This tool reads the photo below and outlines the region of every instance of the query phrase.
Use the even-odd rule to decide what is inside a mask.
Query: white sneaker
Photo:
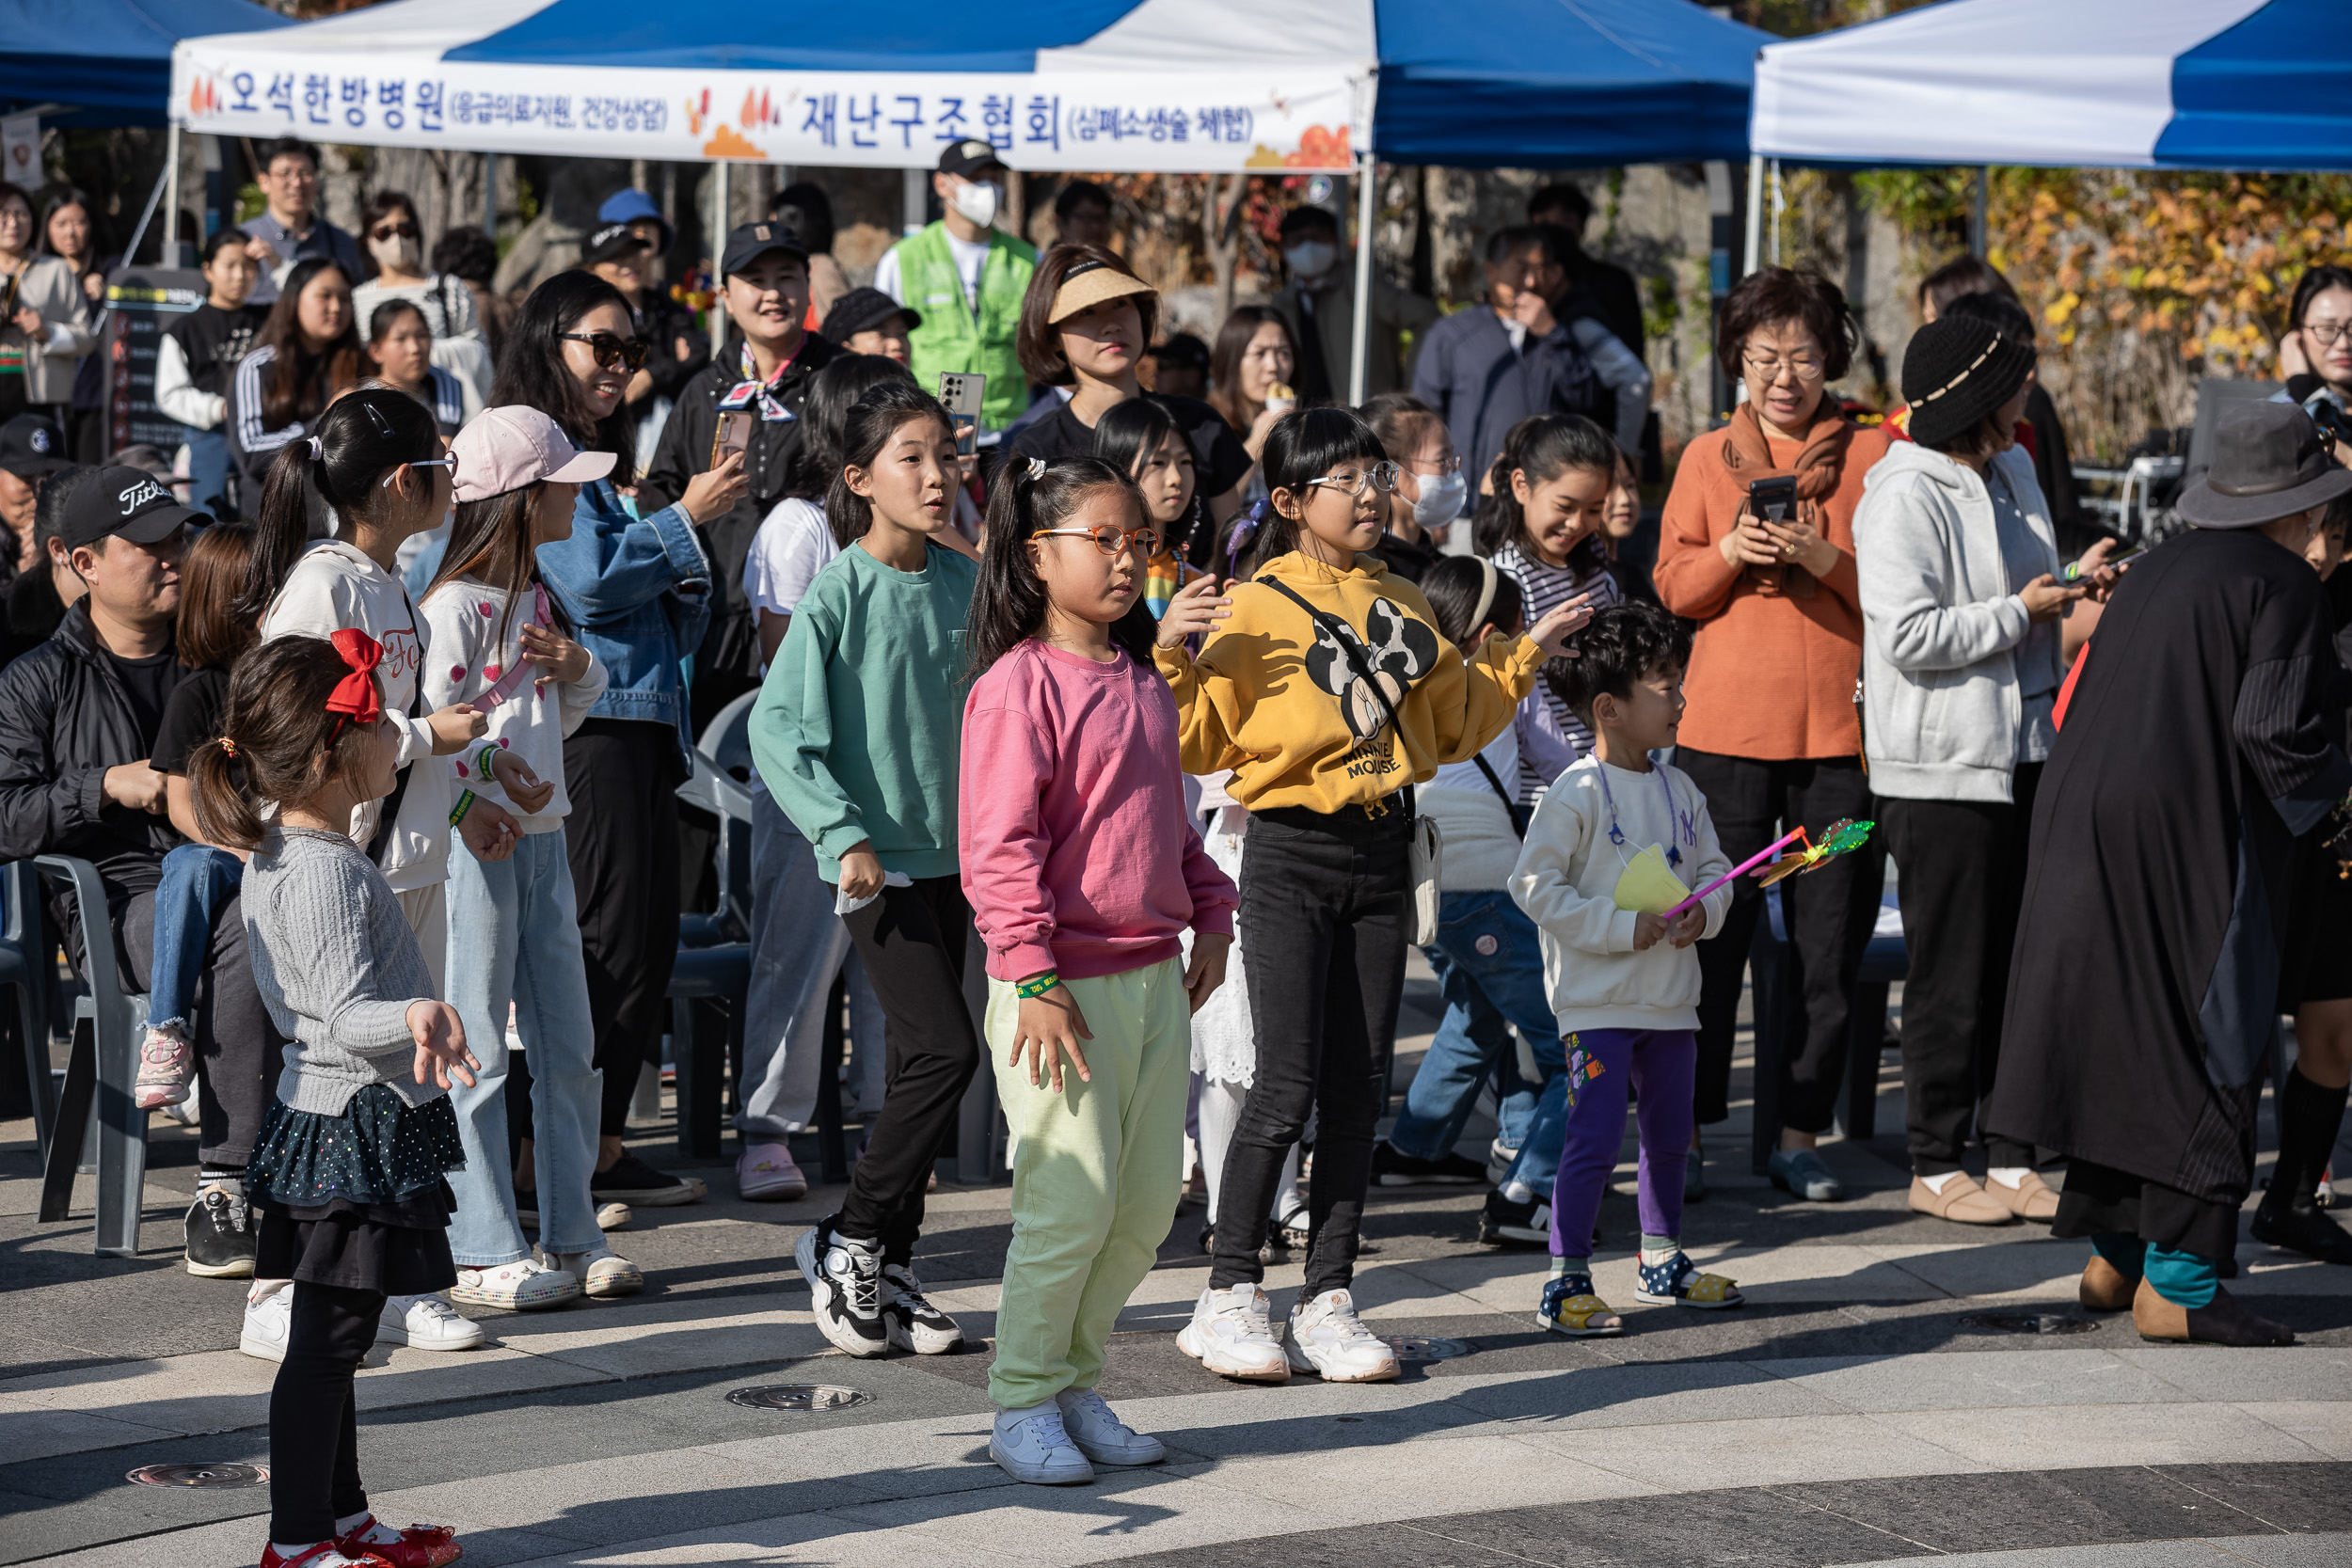
[[[249,1290],[241,1329],[239,1348],[243,1353],[267,1361],[283,1363],[291,1327],[292,1280],[259,1281]]]
[[[988,1449],[991,1458],[1016,1480],[1034,1484],[1061,1485],[1090,1483],[1095,1474],[1085,1454],[1071,1441],[1057,1404],[1046,1403],[1026,1411],[1004,1410],[997,1414]]]
[[[881,1312],[890,1344],[924,1355],[948,1354],[963,1342],[957,1321],[930,1303],[910,1264],[883,1263],[881,1273]]]
[[[487,1338],[482,1326],[457,1313],[448,1301],[437,1294],[389,1297],[380,1315],[376,1342],[438,1352],[461,1352],[479,1348]]]
[[[869,1358],[886,1354],[891,1342],[882,1311],[882,1259],[879,1241],[842,1239],[826,1220],[802,1233],[795,1243],[795,1262],[812,1291],[812,1312],[818,1329],[834,1346],[853,1357]]]
[[[1268,1299],[1256,1284],[1245,1282],[1226,1291],[1203,1290],[1190,1322],[1178,1333],[1177,1347],[1213,1371],[1236,1380],[1276,1383],[1287,1382],[1292,1368],[1270,1325]]]
[[[792,1158],[787,1145],[779,1140],[750,1144],[738,1158],[737,1168],[739,1195],[748,1201],[790,1201],[806,1196],[808,1181]]]
[[[1327,1382],[1366,1382],[1393,1380],[1400,1376],[1400,1365],[1391,1345],[1366,1328],[1357,1314],[1350,1292],[1339,1289],[1298,1303],[1291,1314],[1286,1350],[1291,1367],[1299,1371],[1316,1371]]]
[[[457,1283],[451,1291],[452,1299],[467,1304],[519,1311],[548,1308],[566,1303],[582,1293],[579,1278],[570,1273],[548,1268],[534,1259],[527,1259],[485,1269],[457,1268]]]
[[[1081,1453],[1093,1464],[1110,1466],[1150,1465],[1163,1462],[1168,1455],[1159,1439],[1136,1433],[1119,1418],[1095,1389],[1064,1389],[1057,1397],[1065,1432]]]
[[[547,1266],[578,1278],[588,1296],[601,1299],[636,1293],[644,1288],[644,1273],[632,1262],[621,1257],[608,1245],[600,1244],[582,1252],[545,1255]]]

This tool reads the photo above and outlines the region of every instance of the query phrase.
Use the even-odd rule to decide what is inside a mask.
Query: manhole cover
[[[1466,1341],[1454,1338],[1392,1336],[1386,1338],[1386,1341],[1402,1360],[1435,1361],[1462,1357],[1471,1353],[1472,1347]]]
[[[726,1402],[743,1407],[767,1410],[824,1411],[846,1409],[872,1402],[874,1395],[841,1386],[788,1384],[734,1389],[726,1395]]]
[[[267,1484],[270,1473],[267,1467],[239,1464],[170,1464],[143,1466],[128,1472],[126,1481],[141,1485],[187,1487],[209,1486],[241,1487]]]
[[[2063,1314],[1997,1313],[1980,1313],[1962,1316],[1959,1321],[1961,1327],[1985,1332],[2026,1335],[2068,1335],[2093,1331],[2099,1326],[2095,1321]]]

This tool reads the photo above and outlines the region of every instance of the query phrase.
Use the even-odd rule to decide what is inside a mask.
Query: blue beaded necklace
[[[1652,771],[1658,778],[1668,808],[1669,832],[1664,857],[1670,867],[1678,867],[1683,860],[1677,841],[1682,834],[1682,818],[1677,811],[1671,788],[1664,776],[1664,769],[1653,763]],[[1608,775],[1612,765],[1597,758],[1597,768],[1611,816],[1608,839],[1622,849],[1628,842],[1617,820],[1617,811]],[[1695,847],[1694,826],[1689,831]]]

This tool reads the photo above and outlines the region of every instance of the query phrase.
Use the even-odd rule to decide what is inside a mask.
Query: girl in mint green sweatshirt
[[[964,687],[964,627],[978,571],[972,560],[934,542],[949,523],[957,483],[956,444],[946,411],[910,382],[878,386],[852,407],[845,425],[842,467],[827,497],[828,520],[843,549],[810,583],[769,673],[749,730],[758,771],[777,803],[810,844],[884,1010],[889,1075],[883,1102],[839,1212],[800,1237],[795,1257],[811,1288],[817,1324],[834,1345],[853,1356],[877,1356],[894,1345],[921,1354],[945,1354],[961,1342],[958,1324],[928,1302],[911,1266],[929,1179],[979,1058],[961,982],[974,921],[961,886],[957,839],[957,781]]]

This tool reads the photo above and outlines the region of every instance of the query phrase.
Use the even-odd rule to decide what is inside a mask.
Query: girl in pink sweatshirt
[[[986,949],[990,993],[984,1029],[1007,1119],[1016,1137],[1013,1215],[989,1389],[999,1410],[989,1451],[1016,1479],[1046,1485],[1091,1481],[1094,1466],[1156,1464],[1164,1447],[1123,1424],[1094,1391],[1117,1314],[1150,1269],[1176,1212],[1192,1013],[1221,982],[1237,893],[1204,852],[1185,810],[1174,700],[1150,660],[1155,628],[1142,598],[1156,532],[1132,483],[1105,462],[1086,456],[1046,467],[1016,456],[993,488],[987,554],[967,632],[974,679],[964,716],[960,774],[961,879]],[[1181,934],[1195,933],[1189,967],[1180,958]]]

